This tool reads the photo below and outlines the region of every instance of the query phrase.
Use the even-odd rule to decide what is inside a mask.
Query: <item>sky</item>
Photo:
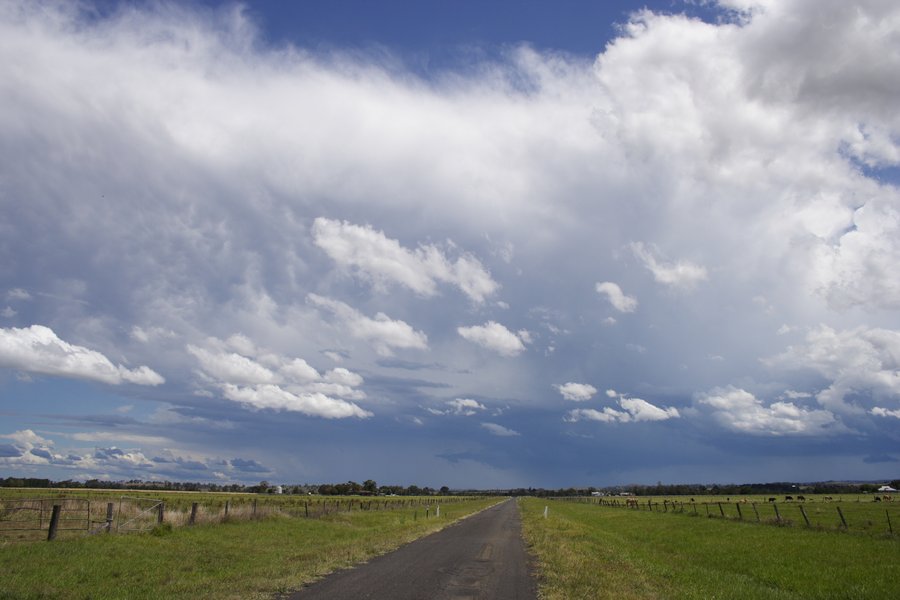
[[[262,2],[258,3],[70,2],[3,0],[0,14],[0,476],[293,483],[357,481],[453,488],[549,487],[896,478],[900,464],[900,50],[900,5],[890,0],[669,0],[653,2]]]

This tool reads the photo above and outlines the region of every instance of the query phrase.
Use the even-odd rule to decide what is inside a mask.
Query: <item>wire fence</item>
[[[556,501],[584,503],[611,508],[748,522],[788,527],[795,526],[811,529],[852,531],[861,533],[894,535],[900,525],[900,498],[895,502],[892,496],[862,501],[846,501],[830,497],[814,498],[788,496],[783,499],[776,497],[757,499],[698,500],[694,499],[662,499],[642,497],[569,497],[551,498]]]
[[[107,497],[95,499],[65,497],[0,499],[0,542],[10,542],[50,540],[101,533],[122,533],[145,532],[164,524],[176,527],[220,523],[238,520],[262,519],[277,515],[292,518],[328,518],[345,513],[365,511],[380,511],[413,510],[412,518],[440,516],[440,506],[471,500],[473,497],[451,496],[435,498],[308,498],[261,498],[233,500],[210,497],[204,502],[174,497],[165,499],[142,496]]]

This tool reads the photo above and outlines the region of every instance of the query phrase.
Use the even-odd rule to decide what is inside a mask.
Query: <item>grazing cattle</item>
[[[893,501],[893,497],[888,495],[884,495],[882,498],[883,501],[887,501],[889,502]]]
[[[789,502],[793,501],[793,497],[791,496],[785,496],[785,502]]]
[[[826,496],[822,499],[826,502],[830,502],[833,501],[833,497],[829,496]]]
[[[626,507],[632,507],[636,509],[639,508],[638,505],[638,500],[634,498],[630,498],[626,500]]]
[[[874,502],[881,502],[883,498],[875,496],[877,497],[874,497]]]
[[[806,500],[805,496],[801,495],[798,495],[797,498],[798,502],[799,501],[805,502]]]
[[[772,503],[776,502],[776,498],[772,497],[770,497],[769,499],[768,497],[768,502]]]

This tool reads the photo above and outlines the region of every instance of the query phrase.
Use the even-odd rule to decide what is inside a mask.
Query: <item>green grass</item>
[[[566,502],[525,499],[521,501],[525,537],[539,564],[541,597],[546,599],[659,598],[669,599],[840,598],[875,598],[895,596],[900,578],[900,539],[883,535],[852,534],[795,527],[776,527],[729,520],[657,513]],[[544,506],[549,506],[549,519],[542,518]]]
[[[143,534],[93,536],[56,542],[9,543],[0,546],[0,599],[18,599],[211,598],[224,599],[265,598],[297,588],[336,569],[355,564],[391,550],[498,501],[494,499],[482,499],[441,505],[441,517],[424,519],[424,507],[379,511],[338,512],[315,520],[277,516],[255,521],[240,521],[180,528],[167,527]]]

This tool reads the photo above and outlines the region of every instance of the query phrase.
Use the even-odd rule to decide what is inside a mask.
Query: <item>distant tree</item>
[[[449,494],[450,490],[450,488],[449,487],[445,485],[440,488],[439,492],[441,495],[445,495]]]
[[[363,482],[363,491],[371,493],[377,493],[378,489],[377,483],[373,480],[370,479]]]

